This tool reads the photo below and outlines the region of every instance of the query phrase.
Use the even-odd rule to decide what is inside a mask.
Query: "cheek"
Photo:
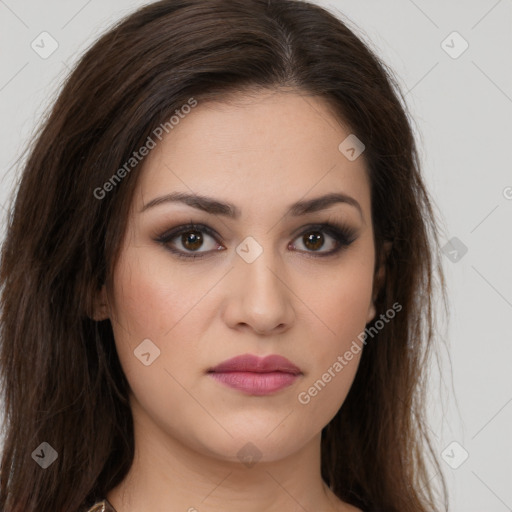
[[[114,300],[112,305],[113,329],[117,352],[124,372],[134,391],[142,387],[137,393],[138,396],[157,396],[164,383],[169,391],[176,387],[175,392],[179,392],[179,388],[166,371],[166,368],[174,374],[176,368],[197,368],[197,345],[196,340],[200,338],[200,325],[197,309],[198,297],[205,292],[198,281],[194,282],[177,269],[178,265],[169,265],[166,255],[147,247],[131,246],[123,253],[116,267],[114,282]],[[145,366],[141,355],[149,352],[150,365]],[[178,361],[175,354],[179,354]]]
[[[303,284],[303,302],[311,314],[310,326],[315,327],[317,334],[310,333],[310,339],[314,339],[318,347],[320,341],[327,351],[340,350],[351,343],[351,340],[364,330],[372,300],[373,278],[373,261],[362,261],[356,262],[348,261],[334,272],[315,275],[308,282]]]
[[[328,278],[315,277],[312,281],[318,286],[308,286],[304,301],[311,313],[310,321],[304,323],[310,330],[304,338],[308,341],[311,364],[311,370],[300,387],[297,399],[300,407],[304,408],[312,422],[317,421],[319,429],[334,416],[346,398],[355,377],[364,346],[358,337],[364,331],[372,296],[373,276],[373,262],[361,260],[359,263],[347,265]]]
[[[169,264],[169,259],[163,254],[150,248],[135,248],[127,249],[117,266],[115,275],[114,294],[115,298],[114,313],[116,319],[125,331],[132,339],[158,337],[170,331],[194,308],[197,298],[199,283],[192,280],[181,272],[178,266]]]
[[[191,406],[190,396],[187,391],[194,389],[190,381],[186,383],[186,390],[180,385],[189,375],[184,370],[200,373],[197,341],[200,337],[200,327],[196,313],[198,300],[205,291],[199,282],[191,283],[190,277],[174,265],[169,265],[167,255],[148,247],[132,245],[124,251],[116,266],[114,283],[113,328],[117,352],[124,372],[136,401],[156,419],[169,424],[169,411]],[[149,365],[144,364],[141,354],[149,352]],[[202,411],[198,410],[194,413],[199,415]]]

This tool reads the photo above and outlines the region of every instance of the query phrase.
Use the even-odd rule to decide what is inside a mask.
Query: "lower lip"
[[[252,372],[231,372],[219,373],[213,372],[208,374],[218,381],[230,387],[241,391],[248,394],[260,396],[267,395],[276,392],[289,386],[299,377],[299,375],[281,372],[260,373]]]

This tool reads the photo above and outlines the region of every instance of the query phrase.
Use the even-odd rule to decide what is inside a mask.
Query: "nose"
[[[229,274],[229,282],[225,282],[226,296],[225,308],[223,312],[224,320],[229,327],[238,330],[251,330],[260,335],[274,335],[289,329],[295,316],[292,299],[294,295],[290,285],[287,281],[286,274],[278,257],[273,255],[270,249],[263,251],[257,259],[250,263],[237,256],[234,263],[235,267]]]

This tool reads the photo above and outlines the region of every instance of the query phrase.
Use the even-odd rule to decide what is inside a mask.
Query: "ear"
[[[385,279],[386,262],[392,246],[392,242],[386,240],[382,246],[380,261],[378,267],[375,272],[374,278],[372,296],[372,300],[368,312],[367,323],[374,319],[376,313],[375,302],[380,291],[384,283]]]
[[[102,285],[101,289],[98,290],[94,298],[93,311],[90,317],[96,321],[101,321],[109,318],[110,314],[109,307],[105,285]]]

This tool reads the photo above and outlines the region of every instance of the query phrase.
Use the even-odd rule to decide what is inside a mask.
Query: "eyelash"
[[[357,230],[351,227],[333,222],[324,222],[326,223],[314,224],[309,226],[295,237],[298,238],[312,232],[325,232],[335,240],[337,244],[336,248],[326,253],[316,253],[313,251],[298,251],[308,255],[307,257],[319,258],[331,256],[336,254],[353,243],[357,236]],[[156,241],[162,244],[168,250],[174,254],[179,258],[187,260],[201,259],[217,251],[207,251],[186,253],[180,250],[175,249],[170,247],[169,242],[181,235],[191,231],[196,231],[207,234],[217,241],[217,235],[212,229],[205,225],[201,224],[196,224],[191,221],[189,224],[176,227],[169,231],[165,232],[156,238]]]

